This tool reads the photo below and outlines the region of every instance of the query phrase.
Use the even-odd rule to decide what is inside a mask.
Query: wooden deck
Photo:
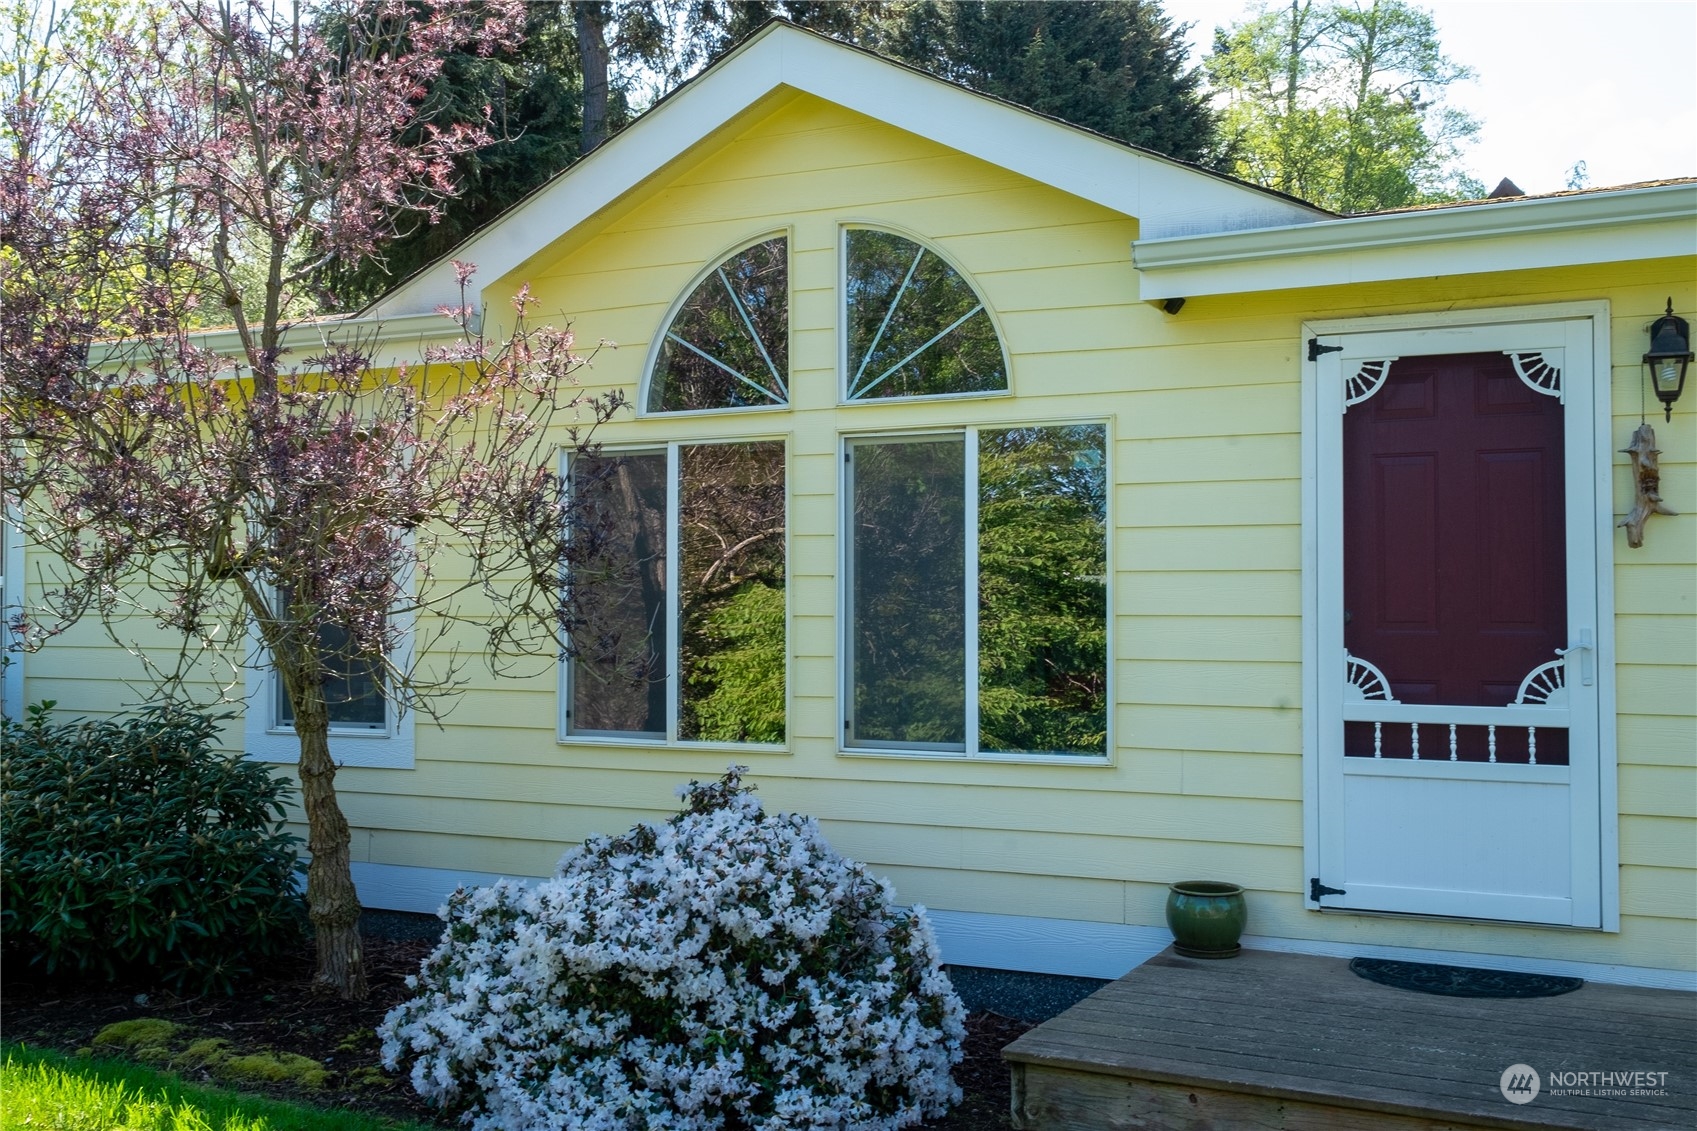
[[[1013,1075],[1013,1122],[1026,1131],[1122,1131],[1184,1128],[1205,1131],[1284,1131],[1354,1128],[1418,1131],[1467,1128],[1697,1128],[1697,994],[1593,984],[1556,998],[1493,1000],[1432,996],[1380,986],[1353,975],[1344,960],[1249,950],[1230,960],[1187,960],[1167,951],[1009,1045],[1002,1053]],[[1552,1089],[1552,1072],[1667,1072],[1664,1095],[1576,1095]],[[1511,1105],[1498,1089],[1504,1070],[1518,1062],[1538,1070],[1543,1088],[1529,1104]]]

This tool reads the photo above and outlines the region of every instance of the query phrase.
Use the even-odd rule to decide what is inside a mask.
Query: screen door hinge
[[[1322,345],[1317,337],[1309,339],[1307,357],[1310,362],[1317,361],[1323,354],[1343,351],[1344,346],[1340,345]]]
[[[1309,901],[1317,903],[1326,895],[1343,895],[1347,894],[1346,890],[1325,886],[1317,876],[1310,879]]]

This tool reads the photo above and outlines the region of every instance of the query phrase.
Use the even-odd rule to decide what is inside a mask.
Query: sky
[[[1463,152],[1462,165],[1489,189],[1506,176],[1528,194],[1566,189],[1569,169],[1584,160],[1590,188],[1697,174],[1697,0],[1414,0],[1434,15],[1442,48],[1453,61],[1471,68],[1477,77],[1452,87],[1447,103],[1471,113],[1483,123],[1477,140]],[[1239,21],[1251,7],[1243,0],[1161,0],[1175,23],[1195,22],[1189,36],[1195,63],[1212,43],[1214,28]]]

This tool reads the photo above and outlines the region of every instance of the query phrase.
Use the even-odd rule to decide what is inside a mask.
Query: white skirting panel
[[[958,965],[1108,979],[1117,978],[1166,948],[1172,940],[1165,928],[927,909],[946,962]],[[1580,977],[1602,983],[1697,991],[1697,972],[1485,954],[1246,935],[1242,943],[1248,948],[1346,958],[1359,956]],[[368,908],[435,914],[457,886],[483,886],[501,878],[497,874],[384,864],[354,863],[351,870],[362,904]],[[507,877],[529,883],[538,877]]]
[[[1172,935],[1164,928],[927,909],[945,961],[951,964],[1115,980],[1171,945]]]

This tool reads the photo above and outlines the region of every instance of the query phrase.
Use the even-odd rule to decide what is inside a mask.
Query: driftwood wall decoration
[[[1622,451],[1629,455],[1633,468],[1635,487],[1634,505],[1625,518],[1616,525],[1626,527],[1628,544],[1632,548],[1642,547],[1644,525],[1650,515],[1674,516],[1678,513],[1665,505],[1659,494],[1659,460],[1660,449],[1656,448],[1653,428],[1647,423],[1643,423],[1635,431],[1628,447]]]

